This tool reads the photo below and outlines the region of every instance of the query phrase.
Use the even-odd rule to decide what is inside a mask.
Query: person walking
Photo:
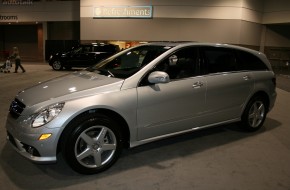
[[[13,47],[13,53],[11,57],[12,58],[15,60],[15,72],[13,73],[17,73],[19,66],[24,74],[25,71],[26,72],[24,68],[21,64],[21,59],[19,53],[19,51],[17,47]]]

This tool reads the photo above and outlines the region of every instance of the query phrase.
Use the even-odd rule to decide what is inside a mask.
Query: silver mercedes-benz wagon
[[[149,43],[125,50],[102,61],[92,67],[41,83],[20,92],[11,104],[6,125],[8,140],[19,153],[32,161],[41,163],[56,162],[58,153],[61,153],[67,162],[75,171],[85,174],[93,174],[109,168],[118,158],[123,148],[133,147],[170,136],[227,123],[240,122],[243,128],[250,131],[258,130],[263,124],[267,114],[273,107],[276,97],[276,79],[269,62],[263,53],[241,47],[223,44],[195,43]]]

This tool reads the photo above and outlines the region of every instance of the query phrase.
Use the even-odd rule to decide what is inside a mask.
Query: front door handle
[[[195,88],[199,88],[203,86],[203,82],[199,81],[197,82],[195,82],[192,87]]]

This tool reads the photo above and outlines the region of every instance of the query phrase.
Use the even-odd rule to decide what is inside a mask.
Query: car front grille
[[[17,99],[16,99],[10,104],[10,108],[9,111],[11,116],[16,119],[20,116],[26,106],[24,105],[26,104],[24,104]]]

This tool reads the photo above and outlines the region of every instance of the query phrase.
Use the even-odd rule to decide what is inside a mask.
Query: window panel
[[[208,73],[231,72],[232,71],[237,71],[237,65],[235,56],[232,50],[224,48],[214,47],[202,47],[201,50],[208,68],[207,67]]]
[[[155,71],[162,71],[168,73],[169,76],[171,80],[177,79],[181,79],[191,77],[198,75],[198,71],[197,56],[197,48],[193,47],[188,47],[190,48],[185,48],[175,52],[168,57],[156,66]]]
[[[237,51],[239,66],[239,70],[268,70],[267,66],[257,57],[254,55],[250,53],[238,50]]]

